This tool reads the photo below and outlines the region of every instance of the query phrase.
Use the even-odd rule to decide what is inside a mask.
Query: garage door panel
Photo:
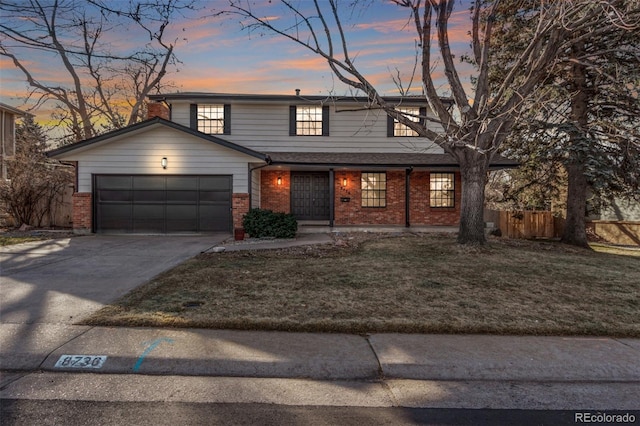
[[[226,202],[230,201],[230,195],[228,192],[216,191],[200,191],[200,198],[201,202]]]
[[[97,177],[96,181],[100,188],[107,188],[111,190],[130,190],[132,187],[132,178],[133,177],[129,176],[102,175]]]
[[[230,180],[225,176],[209,176],[200,178],[200,190],[207,191],[230,191]]]
[[[194,229],[198,229],[198,208],[194,205],[167,205],[166,208],[167,220],[166,224],[167,228],[167,232],[193,232]]]
[[[137,191],[138,190],[164,190],[166,186],[166,181],[163,177],[151,176],[134,176],[133,181],[133,189]]]
[[[118,176],[100,175],[95,177],[94,199],[96,204],[96,232],[154,233],[230,231],[232,226],[231,207],[232,176]]]
[[[167,203],[198,203],[198,191],[176,190],[166,190],[166,199]]]
[[[131,206],[127,204],[114,204],[110,205],[101,205],[97,210],[97,221],[103,228],[112,230],[118,232],[131,232],[132,222],[132,213]]]
[[[97,200],[100,202],[125,202],[130,203],[133,199],[133,195],[132,191],[128,190],[98,190],[97,193]]]
[[[218,205],[200,205],[199,210],[199,215],[200,219],[199,224],[200,228],[206,231],[214,231],[220,229],[230,229],[230,220],[226,206]]]
[[[147,203],[151,202],[160,203],[164,203],[166,198],[165,190],[157,191],[159,190],[134,190],[133,193],[134,203]]]
[[[166,183],[166,190],[190,190],[197,191],[198,187],[198,181],[199,181],[198,177],[168,177]]]

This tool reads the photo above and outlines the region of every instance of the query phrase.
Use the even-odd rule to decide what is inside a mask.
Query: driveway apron
[[[227,233],[189,236],[108,236],[96,235],[28,243],[0,248],[0,324],[73,324],[162,272],[194,256],[227,238]]]

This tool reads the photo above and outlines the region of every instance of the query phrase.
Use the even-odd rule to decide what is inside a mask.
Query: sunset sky
[[[292,94],[297,87],[303,94],[324,95],[331,92],[337,95],[347,94],[349,89],[334,77],[323,59],[282,36],[252,32],[243,29],[237,17],[205,17],[228,3],[220,0],[202,1],[203,10],[199,14],[176,22],[172,30],[172,38],[178,39],[176,53],[181,62],[179,70],[168,75],[164,80],[173,82],[176,87],[174,91],[187,92],[191,91],[233,93]],[[368,6],[354,11],[345,7],[341,17],[348,38],[350,52],[361,72],[385,95],[397,95],[398,91],[391,77],[398,69],[404,84],[408,82],[414,66],[416,46],[415,28],[410,20],[409,11],[384,0],[361,3]],[[24,104],[28,88],[23,76],[8,59],[0,56],[0,102],[26,110],[33,104]],[[21,52],[21,57],[27,59],[30,67],[41,80],[70,85],[68,74],[61,72],[62,65],[59,58],[45,56],[41,52]],[[452,47],[457,54],[468,52],[469,11],[467,3],[462,1],[450,22]],[[124,50],[145,42],[142,34],[120,29],[107,34],[109,44],[112,48]],[[269,4],[268,0],[252,1],[252,7],[277,24],[290,22],[290,18],[280,6]],[[49,121],[50,109],[45,105],[34,111],[38,122],[46,125]],[[412,93],[421,94],[419,82],[414,82]],[[299,0],[297,4],[307,7],[312,6],[311,1]],[[468,82],[468,71],[463,71],[463,79]],[[442,77],[441,70],[435,70],[436,77]]]

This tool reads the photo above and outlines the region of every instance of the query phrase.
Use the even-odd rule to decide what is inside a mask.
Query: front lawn
[[[550,242],[492,239],[487,248],[471,248],[457,245],[454,236],[431,234],[371,238],[356,234],[351,240],[347,236],[336,244],[275,250],[214,253],[200,255],[165,273],[90,317],[85,323],[93,325],[155,326],[361,333],[376,332],[525,334],[532,335],[583,335],[640,336],[640,251],[628,251],[623,255],[595,252]]]

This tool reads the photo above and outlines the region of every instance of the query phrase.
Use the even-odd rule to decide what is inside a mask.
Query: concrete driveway
[[[70,324],[75,323],[136,287],[146,282],[158,274],[219,243],[230,235],[224,234],[213,235],[175,236],[86,236],[28,243],[0,248],[0,323],[5,324]]]

